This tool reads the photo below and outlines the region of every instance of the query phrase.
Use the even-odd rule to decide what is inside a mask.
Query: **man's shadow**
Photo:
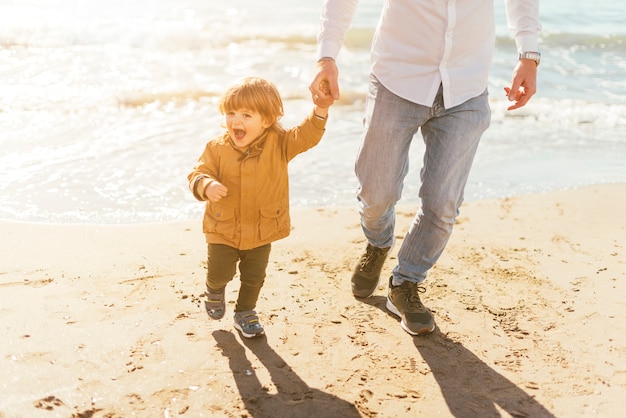
[[[419,336],[413,337],[413,343],[423,359],[428,365],[440,387],[443,395],[452,415],[457,418],[492,417],[502,417],[495,405],[514,417],[523,417],[542,418],[555,416],[543,406],[532,396],[486,364],[460,343],[452,340],[437,329],[429,336]],[[387,311],[385,307],[386,297],[376,296],[366,299],[358,300],[380,309],[399,321],[398,317]]]
[[[212,333],[223,355],[227,357],[237,386],[246,408],[253,418],[285,418],[289,417],[306,418],[332,417],[353,418],[362,417],[354,405],[333,395],[309,387],[268,344],[265,336],[261,336],[251,339],[242,338],[243,346],[231,331],[218,330]],[[270,395],[258,379],[250,361],[246,356],[245,345],[261,362],[268,371],[278,393]]]

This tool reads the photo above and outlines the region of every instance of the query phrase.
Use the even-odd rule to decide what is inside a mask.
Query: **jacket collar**
[[[249,145],[247,149],[243,150],[237,147],[227,133],[227,140],[230,146],[236,151],[240,154],[238,161],[243,161],[249,158],[255,157],[261,154],[267,139],[270,129],[266,129],[264,133],[260,137],[256,139]]]

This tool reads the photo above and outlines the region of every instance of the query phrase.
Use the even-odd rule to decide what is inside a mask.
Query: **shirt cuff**
[[[536,34],[532,33],[528,33],[526,34],[518,34],[516,38],[516,44],[518,53],[525,52],[539,52],[538,47],[538,38]]]

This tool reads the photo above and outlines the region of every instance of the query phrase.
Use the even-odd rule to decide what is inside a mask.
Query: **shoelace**
[[[408,285],[407,284],[405,293],[407,301],[410,306],[422,309],[424,307],[418,294],[426,292],[426,288],[415,283],[412,283]]]
[[[372,249],[368,246],[366,250],[366,254],[365,254],[361,263],[361,271],[371,272],[374,265],[380,254],[379,250],[375,249]]]

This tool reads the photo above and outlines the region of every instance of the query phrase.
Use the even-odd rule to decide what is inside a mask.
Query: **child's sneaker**
[[[259,320],[257,313],[253,309],[248,311],[236,312],[234,316],[234,327],[240,331],[243,336],[247,338],[252,338],[264,334],[264,329]]]
[[[208,299],[205,303],[205,308],[210,318],[217,320],[220,319],[224,316],[225,312],[225,287],[220,290],[212,290],[207,287],[207,292],[206,292]]]

